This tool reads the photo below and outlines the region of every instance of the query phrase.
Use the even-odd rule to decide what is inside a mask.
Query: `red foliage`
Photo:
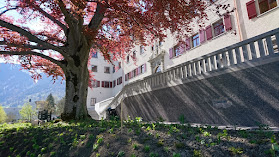
[[[107,60],[123,58],[131,51],[135,44],[148,45],[152,40],[157,39],[163,40],[166,36],[166,32],[169,31],[174,34],[180,39],[186,37],[186,33],[191,30],[190,25],[195,18],[200,24],[206,16],[204,11],[207,7],[206,0],[6,0],[6,7],[0,15],[0,54],[7,60],[11,59],[9,55],[19,55],[18,60],[24,69],[28,69],[33,75],[34,80],[41,77],[39,72],[43,72],[56,79],[60,76],[64,78],[63,71],[61,67],[61,61],[67,60],[68,52],[63,49],[73,43],[68,41],[73,34],[68,31],[82,34],[85,36],[88,44],[92,44],[92,50],[100,50]],[[99,18],[102,23],[97,23]],[[94,76],[91,72],[89,76]]]

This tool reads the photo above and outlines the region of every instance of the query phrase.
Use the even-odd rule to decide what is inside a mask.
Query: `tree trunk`
[[[85,61],[86,63],[79,64],[78,66],[74,65],[68,65],[64,70],[64,71],[66,78],[66,89],[65,104],[63,113],[61,114],[61,118],[66,121],[71,120],[78,120],[87,118],[89,116],[88,114],[86,102],[87,99],[88,85],[89,74],[87,66],[87,61]]]

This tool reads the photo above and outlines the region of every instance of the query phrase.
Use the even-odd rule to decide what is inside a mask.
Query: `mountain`
[[[19,65],[3,64],[0,63],[0,104],[4,107],[20,107],[31,99],[31,103],[34,104],[34,101],[45,100],[47,96],[51,93],[57,99],[61,99],[65,94],[65,81],[58,80],[54,84],[51,77],[48,77],[44,74],[42,74],[42,79],[35,82],[31,77],[27,71],[21,71]]]

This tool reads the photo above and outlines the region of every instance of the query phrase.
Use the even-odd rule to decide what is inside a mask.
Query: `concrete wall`
[[[123,117],[131,116],[132,118],[137,117],[143,117],[145,121],[156,120],[160,117],[167,121],[177,122],[180,115],[184,115],[186,122],[191,123],[230,125],[255,126],[259,123],[266,124],[272,126],[279,126],[279,61],[263,65],[234,72],[224,74],[197,81],[191,82],[176,86],[157,90],[139,95],[128,97],[124,100],[123,111]],[[120,104],[117,108],[117,110],[120,116]]]

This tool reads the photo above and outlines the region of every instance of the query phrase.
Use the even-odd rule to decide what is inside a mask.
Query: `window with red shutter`
[[[226,31],[228,31],[232,29],[231,18],[231,16],[229,15],[225,15],[224,18],[225,27]]]
[[[102,87],[105,87],[105,81],[102,81]]]
[[[100,81],[97,81],[97,87],[100,87]]]
[[[202,28],[200,31],[199,29],[200,39],[200,43],[204,43],[206,41],[205,38],[205,32]]]
[[[246,4],[248,16],[249,19],[251,19],[257,16],[256,5],[255,4],[255,0],[252,0],[247,3]]]
[[[206,27],[206,34],[207,40],[208,40],[212,39],[213,35],[212,37],[212,30],[211,25],[210,25]]]
[[[110,88],[113,88],[112,83],[111,81],[110,84]]]

